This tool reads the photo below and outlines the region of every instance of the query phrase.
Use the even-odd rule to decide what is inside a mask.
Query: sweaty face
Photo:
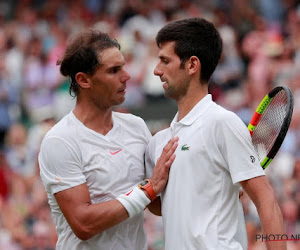
[[[98,56],[100,60],[101,64],[93,75],[89,77],[91,81],[90,96],[95,105],[96,105],[100,108],[109,108],[120,104],[125,101],[126,85],[126,81],[131,78],[124,69],[124,65],[125,63],[124,58],[118,48],[109,48],[100,53]]]
[[[190,77],[187,73],[187,70],[183,67],[180,66],[181,64],[180,58],[175,54],[174,49],[174,42],[167,42],[162,44],[159,53],[159,62],[154,70],[154,74],[160,77],[160,78],[163,83],[163,87],[165,91],[165,96],[174,99],[178,101],[184,96],[185,96],[189,87],[190,83]]]

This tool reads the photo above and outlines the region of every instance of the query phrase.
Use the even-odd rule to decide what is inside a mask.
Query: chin
[[[164,92],[165,97],[173,99],[174,97],[174,93],[172,93],[172,91],[165,90],[165,94]]]
[[[125,100],[125,97],[121,98],[117,101],[116,100],[115,106],[121,105]]]

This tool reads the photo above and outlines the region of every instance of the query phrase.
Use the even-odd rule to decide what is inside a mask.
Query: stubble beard
[[[187,79],[178,85],[170,85],[169,82],[166,89],[165,87],[165,97],[167,98],[174,99],[177,101],[181,99],[181,98],[185,96],[188,90],[190,85],[190,81]]]

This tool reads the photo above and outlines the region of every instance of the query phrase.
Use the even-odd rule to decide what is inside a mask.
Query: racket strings
[[[285,91],[281,89],[275,96],[272,100],[269,105],[264,112],[253,134],[252,140],[255,149],[257,153],[260,160],[264,159],[267,154],[269,153],[275,142],[275,141],[279,134],[287,113],[287,96]]]

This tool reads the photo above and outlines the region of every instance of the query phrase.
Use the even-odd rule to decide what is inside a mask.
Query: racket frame
[[[248,126],[248,129],[252,137],[256,127],[260,120],[263,115],[264,112],[267,108],[277,93],[283,90],[286,92],[287,98],[287,109],[288,109],[285,116],[279,133],[271,149],[267,155],[260,163],[263,169],[265,169],[271,162],[277,153],[282,144],[288,130],[291,121],[293,110],[293,105],[294,103],[292,93],[290,89],[286,86],[279,86],[277,87],[276,87],[267,94],[263,99],[256,110]]]

